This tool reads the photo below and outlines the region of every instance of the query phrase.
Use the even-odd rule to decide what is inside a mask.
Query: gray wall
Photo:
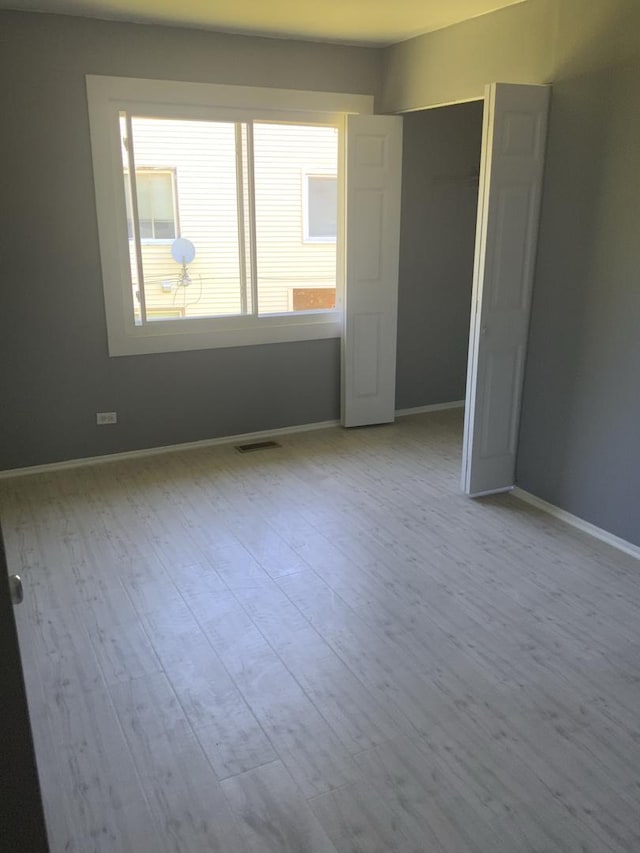
[[[88,73],[377,94],[381,53],[369,49],[254,38],[36,14],[0,13],[0,104],[3,120],[0,135],[0,268],[2,295],[0,318],[1,373],[0,469],[332,419],[339,415],[339,344],[333,340],[109,359],[107,351],[84,76]],[[95,411],[118,410],[119,424],[113,427],[95,427]]]
[[[402,204],[400,251],[396,403],[399,409],[464,399],[465,389],[478,187],[477,183],[481,146],[483,103],[476,102],[407,114],[404,118]]]
[[[518,462],[518,482],[522,487],[636,544],[640,544],[640,4],[629,3],[625,15],[613,16],[594,46],[569,58],[558,71],[554,85],[540,234]],[[569,37],[573,24],[568,8],[559,18],[560,32]],[[630,34],[635,41],[635,56],[627,50]]]
[[[382,111],[398,111],[471,100],[482,96],[485,84],[496,81],[535,83],[551,80],[555,51],[555,7],[566,0],[528,0],[519,4],[391,46],[385,53],[382,100]]]
[[[386,52],[383,104],[390,111],[477,97],[488,81],[553,82],[547,159],[516,480],[523,488],[633,543],[640,544],[640,115],[640,4],[635,0],[532,0],[393,47]]]

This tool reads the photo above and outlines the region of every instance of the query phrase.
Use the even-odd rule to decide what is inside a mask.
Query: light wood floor
[[[640,850],[640,565],[508,496],[472,502],[458,494],[461,429],[459,412],[405,418],[393,426],[347,431],[335,429],[286,437],[281,448],[242,456],[229,447],[182,452],[6,481],[0,485],[1,512],[11,570],[23,574],[26,602],[16,611],[53,853],[208,851],[227,853],[565,853],[627,853]]]

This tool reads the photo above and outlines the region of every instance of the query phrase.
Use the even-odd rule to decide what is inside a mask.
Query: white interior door
[[[472,305],[463,451],[462,487],[467,494],[476,495],[507,490],[514,485],[521,396],[537,238],[550,88],[546,86],[495,83],[488,86],[486,90]]]
[[[342,344],[342,424],[347,427],[392,422],[395,416],[395,388],[402,142],[402,118],[397,116],[352,115],[348,117],[347,127],[346,268],[345,322]]]

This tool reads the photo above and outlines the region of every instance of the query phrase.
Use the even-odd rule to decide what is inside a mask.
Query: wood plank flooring
[[[403,418],[395,425],[346,431],[337,428],[283,438],[282,448],[241,456],[230,446],[187,451],[0,482],[0,511],[11,570],[23,576],[26,602],[16,611],[52,852],[63,853],[466,853],[629,853],[640,850],[640,564],[508,496],[472,501],[458,493],[462,420],[458,411]]]

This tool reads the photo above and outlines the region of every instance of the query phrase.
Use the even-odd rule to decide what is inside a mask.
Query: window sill
[[[262,317],[225,318],[221,320],[164,320],[141,327],[132,326],[121,336],[109,334],[109,355],[112,357],[258,345],[298,341],[340,338],[342,333],[342,314],[338,311],[308,312],[295,318],[285,315]],[[185,323],[189,323],[189,330],[185,330]]]

